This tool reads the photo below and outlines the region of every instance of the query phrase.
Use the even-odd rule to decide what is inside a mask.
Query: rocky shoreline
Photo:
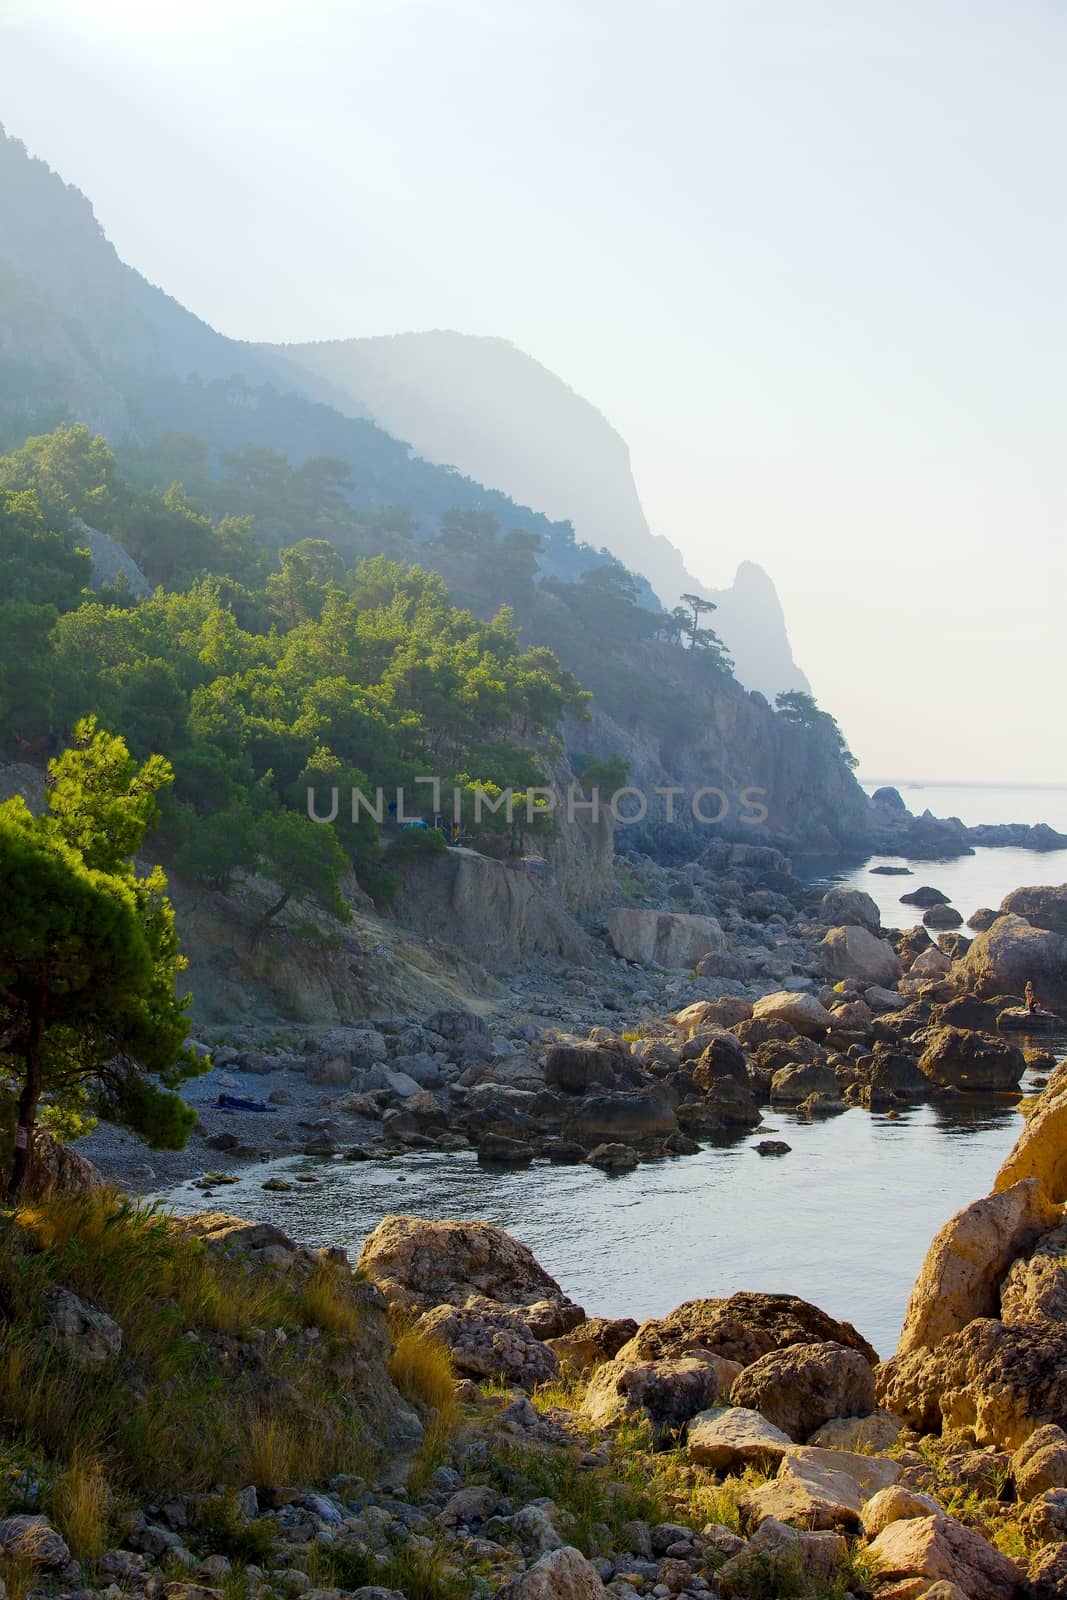
[[[165,1496],[119,1513],[120,1542],[91,1560],[77,1559],[59,1526],[34,1504],[0,1521],[0,1553],[31,1575],[26,1589],[87,1600],[343,1600],[489,1600],[710,1600],[774,1595],[869,1600],[1054,1600],[1067,1584],[1067,1157],[1067,1065],[1055,1071],[989,1195],[950,1220],[934,1240],[912,1294],[900,1350],[883,1362],[858,1330],[794,1296],[757,1294],[693,1300],[645,1323],[586,1315],[521,1244],[489,1225],[387,1217],[366,1241],[351,1280],[358,1320],[335,1325],[332,1365],[358,1335],[361,1405],[377,1419],[378,1469],[319,1481],[299,1475],[192,1492],[176,1481]],[[180,1223],[183,1248],[205,1248],[248,1283],[266,1279],[300,1287],[324,1269],[349,1276],[338,1255],[300,1248],[278,1228],[209,1213]],[[108,1311],[65,1288],[49,1291],[42,1327],[63,1359],[102,1374],[125,1360],[129,1333]],[[455,1380],[429,1404],[398,1355],[446,1349]],[[255,1337],[218,1346],[235,1372],[254,1355]]]
[[[944,930],[944,897],[931,888],[911,892],[924,921],[911,929],[884,931],[871,897],[854,890],[811,891],[792,876],[783,857],[759,847],[717,846],[715,860],[687,873],[686,912],[633,905],[607,913],[599,962],[580,968],[537,962],[479,1010],[458,1005],[342,1027],[198,1027],[200,1048],[211,1053],[212,1071],[187,1091],[200,1119],[187,1151],[144,1157],[129,1138],[103,1127],[83,1147],[104,1171],[147,1193],[199,1176],[206,1188],[253,1162],[291,1153],[347,1160],[377,1160],[410,1150],[473,1150],[485,1165],[588,1162],[610,1172],[693,1153],[707,1144],[759,1136],[767,1111],[826,1117],[854,1105],[888,1114],[918,1102],[979,1094],[1020,1098],[1023,1074],[1047,1072],[1056,1060],[1040,1040],[1019,1032],[1018,1005],[1027,976],[1053,1004],[1067,1004],[1067,890],[1021,890],[973,918],[975,937]],[[648,862],[636,889],[669,899],[671,873]],[[779,1141],[761,1145],[769,1155],[787,1153]]]

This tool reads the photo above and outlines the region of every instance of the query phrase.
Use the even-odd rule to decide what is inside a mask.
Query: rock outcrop
[[[693,969],[707,955],[725,950],[725,939],[721,925],[712,917],[627,908],[611,908],[607,915],[608,931],[615,953],[626,960],[644,965],[656,964],[668,968]]]

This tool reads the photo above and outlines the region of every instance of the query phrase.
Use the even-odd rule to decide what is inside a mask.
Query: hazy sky
[[[440,327],[508,336],[600,407],[628,440],[646,513],[708,583],[722,584],[744,556],[763,562],[779,584],[796,654],[869,773],[1067,782],[1060,702],[1067,621],[1064,461],[1067,247],[1067,4],[1054,0],[302,0],[0,0],[0,119],[88,196],[122,256],[224,332],[251,339],[300,340]]]

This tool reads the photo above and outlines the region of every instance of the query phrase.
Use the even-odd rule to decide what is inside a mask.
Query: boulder
[[[1022,1180],[1031,1179],[1035,1180],[1046,1200],[1053,1204],[1067,1203],[1067,1095],[1045,1091],[998,1172],[994,1182],[994,1191],[1000,1191]]]
[[[1019,1519],[1024,1532],[1035,1541],[1067,1541],[1067,1489],[1052,1489],[1040,1494],[1024,1507]]]
[[[745,1546],[718,1569],[717,1578],[728,1594],[788,1593],[797,1578],[806,1583],[827,1584],[848,1559],[848,1544],[843,1536],[831,1530],[813,1531],[791,1527],[773,1517],[766,1517]],[[767,1586],[773,1582],[776,1586],[773,1591]]]
[[[920,1069],[914,1058],[879,1042],[874,1049],[872,1062],[867,1074],[867,1083],[871,1093],[869,1098],[872,1104],[895,1096],[910,1100],[927,1099],[935,1091],[932,1082]]]
[[[872,985],[864,990],[864,999],[875,1015],[903,1010],[908,1004],[908,999],[892,989],[876,985]]]
[[[799,1444],[809,1438],[822,1424],[833,1418],[868,1415],[875,1410],[875,1380],[871,1365],[860,1352],[831,1341],[808,1345],[795,1345],[768,1353],[743,1370],[730,1391],[730,1404],[754,1409]]]
[[[568,1094],[585,1094],[597,1086],[610,1086],[615,1082],[618,1060],[609,1050],[580,1046],[558,1045],[550,1048],[545,1056],[544,1079],[548,1088],[557,1088]]]
[[[971,1429],[979,1445],[1014,1451],[1043,1423],[1060,1423],[1067,1415],[1067,1327],[1057,1323],[1011,1324],[980,1317],[942,1340],[934,1349],[921,1348],[883,1363],[875,1373],[879,1402],[921,1433],[935,1433],[950,1429]]]
[[[908,1518],[890,1523],[868,1548],[881,1586],[896,1580],[918,1577],[933,1583],[941,1581],[955,1582],[971,1600],[1013,1600],[1021,1575],[1016,1565],[973,1529],[940,1512],[924,1518]]]
[[[596,1146],[585,1159],[587,1164],[604,1171],[615,1173],[623,1173],[632,1171],[638,1166],[640,1159],[638,1152],[629,1146],[617,1143],[605,1143]]]
[[[901,975],[900,959],[890,943],[877,937],[864,927],[847,926],[831,929],[818,947],[826,970],[832,977],[852,979],[864,988],[871,986],[890,988],[895,986]]]
[[[540,1557],[534,1564],[496,1591],[495,1600],[604,1600],[607,1592],[595,1567],[574,1547],[564,1546]]]
[[[793,1032],[810,1037],[822,1037],[833,1023],[830,1014],[813,995],[781,990],[757,1000],[753,1007],[753,1020],[786,1023]]]
[[[646,1418],[656,1433],[671,1431],[714,1404],[728,1390],[740,1371],[739,1364],[703,1350],[668,1360],[641,1362],[628,1358],[626,1346],[618,1356],[595,1371],[583,1401],[583,1410],[596,1426],[609,1426],[627,1419]]]
[[[1067,937],[1058,932],[1037,928],[1019,915],[1001,915],[986,932],[978,934],[970,948],[953,970],[953,978],[959,988],[985,998],[999,996],[1022,996],[1027,980],[1032,981],[1042,1003],[1062,1012],[1067,1008]]]
[[[986,932],[991,927],[1001,913],[988,907],[981,907],[973,913],[971,917],[967,919],[966,926],[978,933]]]
[[[708,1350],[747,1366],[772,1350],[831,1342],[859,1351],[871,1365],[878,1361],[876,1352],[851,1324],[834,1319],[810,1303],[792,1295],[740,1292],[726,1299],[702,1299],[685,1302],[663,1318],[644,1321],[633,1340],[619,1353],[632,1360],[645,1361],[674,1357],[695,1349]]]
[[[563,1367],[579,1372],[587,1372],[613,1358],[626,1343],[637,1333],[638,1324],[631,1318],[617,1319],[591,1318],[579,1324],[568,1333],[546,1341]]]
[[[879,908],[872,897],[863,891],[841,887],[830,889],[824,896],[820,904],[820,920],[830,926],[862,926],[873,934],[878,934],[881,926]]]
[[[1067,1544],[1061,1543],[1047,1546],[1032,1557],[1027,1569],[1026,1582],[1023,1592],[1026,1600],[1062,1600],[1067,1593]]]
[[[1067,936],[1067,884],[1057,886],[1040,886],[1019,888],[1009,893],[1001,903],[1000,914],[1008,914],[1022,917],[1033,927]]]
[[[701,1076],[699,1067],[695,1075],[699,1087],[707,1089],[703,1101],[682,1103],[678,1108],[676,1114],[679,1125],[689,1133],[711,1133],[736,1129],[747,1129],[757,1127],[762,1119],[758,1102],[749,1088],[740,1084],[731,1076],[722,1076],[709,1080],[707,1073]]]
[[[941,1510],[939,1503],[929,1494],[919,1492],[898,1483],[878,1491],[864,1505],[862,1515],[864,1533],[871,1541],[893,1522],[910,1518],[925,1517],[938,1514]]]
[[[25,1564],[31,1568],[45,1571],[61,1569],[67,1566],[71,1559],[71,1552],[64,1539],[43,1516],[23,1514],[4,1517],[0,1522],[0,1549],[5,1555]]]
[[[931,1348],[975,1318],[997,1315],[1001,1285],[1013,1262],[1053,1225],[1059,1213],[1047,1202],[1033,1178],[972,1203],[947,1222],[933,1239],[910,1297],[898,1348],[898,1356],[922,1348]]]
[[[1059,1321],[1067,1323],[1067,1225],[1062,1223],[1041,1237],[1030,1251],[1022,1252],[1012,1265],[1001,1285],[999,1315],[1003,1321],[1011,1323],[1037,1323],[1043,1321]],[[1037,1180],[1023,1180],[1031,1184]]]
[[[756,1526],[768,1517],[810,1529],[841,1529],[856,1533],[860,1530],[862,1507],[874,1494],[896,1482],[901,1470],[897,1463],[873,1456],[793,1446],[781,1461],[776,1478],[743,1496],[739,1508],[743,1525]]]
[[[959,911],[948,905],[936,905],[925,911],[922,921],[924,926],[936,930],[945,930],[954,929],[962,926],[964,919]]]
[[[942,977],[951,970],[952,962],[948,955],[936,946],[931,945],[917,956],[908,970],[909,978],[923,977],[933,979]]]
[[[704,1026],[714,1026],[730,1030],[739,1023],[752,1018],[753,1002],[733,997],[723,997],[716,1000],[699,1003],[703,1011],[702,1022]]]
[[[1067,1435],[1061,1427],[1050,1424],[1036,1429],[1013,1454],[1011,1463],[1012,1475],[1018,1498],[1022,1501],[1029,1501],[1053,1489],[1067,1489]]]
[[[726,942],[721,925],[712,917],[613,906],[607,913],[608,933],[615,953],[625,960],[646,966],[654,964],[669,968],[694,969],[704,956],[725,952]]]
[[[123,1339],[121,1326],[103,1311],[93,1307],[65,1288],[54,1287],[45,1291],[42,1298],[45,1315],[43,1332],[46,1342],[80,1366],[99,1367],[118,1358],[122,1351]]]
[[[739,1406],[713,1407],[696,1415],[688,1424],[686,1453],[690,1461],[719,1474],[740,1473],[750,1464],[765,1471],[777,1466],[792,1442],[789,1436],[756,1411]]]
[[[73,1194],[97,1191],[105,1187],[106,1179],[94,1163],[69,1146],[59,1142],[44,1129],[37,1129],[34,1136],[34,1159],[27,1182],[26,1198],[37,1200],[53,1194]]]
[[[835,1418],[821,1425],[810,1437],[808,1444],[815,1447],[852,1452],[878,1453],[889,1450],[898,1438],[903,1426],[902,1420],[886,1410],[877,1410],[864,1417],[845,1417]]]
[[[460,1375],[481,1379],[501,1379],[529,1390],[558,1376],[559,1364],[555,1354],[540,1340],[535,1338],[527,1321],[517,1312],[471,1306],[441,1305],[422,1315],[414,1325],[417,1332],[446,1345],[451,1352],[455,1369]]]
[[[841,1090],[833,1068],[821,1063],[798,1063],[780,1068],[772,1077],[769,1096],[773,1105],[799,1105],[811,1095],[826,1094],[837,1098]]]
[[[936,905],[946,905],[950,903],[950,897],[930,886],[921,886],[900,896],[900,903],[926,909],[930,908]]]
[[[748,1082],[746,1054],[743,1047],[735,1034],[723,1029],[706,1027],[694,1033],[681,1051],[681,1062],[696,1061],[710,1080],[724,1073],[732,1075],[738,1083],[747,1086]],[[694,1067],[694,1076],[699,1083],[700,1079]]]
[[[866,1032],[873,1020],[873,1012],[863,999],[855,999],[831,1008],[833,1027],[835,1031]]]
[[[509,1307],[527,1307],[544,1302],[553,1308],[554,1325],[540,1328],[541,1336],[558,1336],[584,1320],[584,1312],[566,1296],[556,1281],[539,1265],[529,1249],[499,1229],[482,1222],[432,1221],[413,1217],[389,1216],[365,1239],[357,1267],[381,1289],[388,1301],[416,1310],[428,1310],[443,1304],[462,1306],[476,1296]]]
[[[933,1032],[919,1059],[920,1070],[937,1085],[978,1092],[1000,1092],[1017,1090],[1026,1068],[1025,1058],[1018,1047],[996,1036],[962,1028],[944,1027]]]
[[[679,1125],[674,1109],[663,1092],[657,1089],[607,1092],[587,1096],[573,1110],[567,1120],[566,1134],[587,1143],[616,1142],[632,1142],[664,1137],[678,1131]]]

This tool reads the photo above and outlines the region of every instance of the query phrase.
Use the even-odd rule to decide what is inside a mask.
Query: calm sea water
[[[372,1165],[290,1158],[256,1166],[208,1200],[190,1184],[167,1192],[166,1202],[183,1213],[215,1206],[258,1220],[274,1221],[305,1242],[339,1244],[355,1255],[367,1233],[388,1213],[490,1221],[526,1243],[571,1296],[598,1315],[662,1316],[685,1299],[749,1290],[796,1293],[856,1325],[885,1356],[895,1348],[910,1288],[934,1233],[956,1210],[987,1191],[1023,1120],[1008,1102],[986,1101],[913,1108],[894,1120],[857,1109],[809,1124],[787,1113],[767,1114],[767,1126],[742,1141],[612,1178],[587,1167],[556,1168],[543,1163],[515,1171],[487,1171],[468,1153],[419,1153]],[[1022,884],[1067,882],[1067,854],[984,850],[957,861],[916,863],[914,878],[874,877],[866,866],[829,875],[870,890],[882,909],[884,925],[910,926],[917,918],[898,896],[924,882],[947,892],[965,917]],[[1067,831],[1067,791],[901,788],[910,809],[959,816],[965,821],[1046,821]],[[312,1172],[318,1181],[281,1195],[261,1188],[268,1175]],[[760,1158],[753,1146],[773,1128],[793,1147],[785,1158]],[[1067,1041],[1040,1040],[1064,1054]]]

